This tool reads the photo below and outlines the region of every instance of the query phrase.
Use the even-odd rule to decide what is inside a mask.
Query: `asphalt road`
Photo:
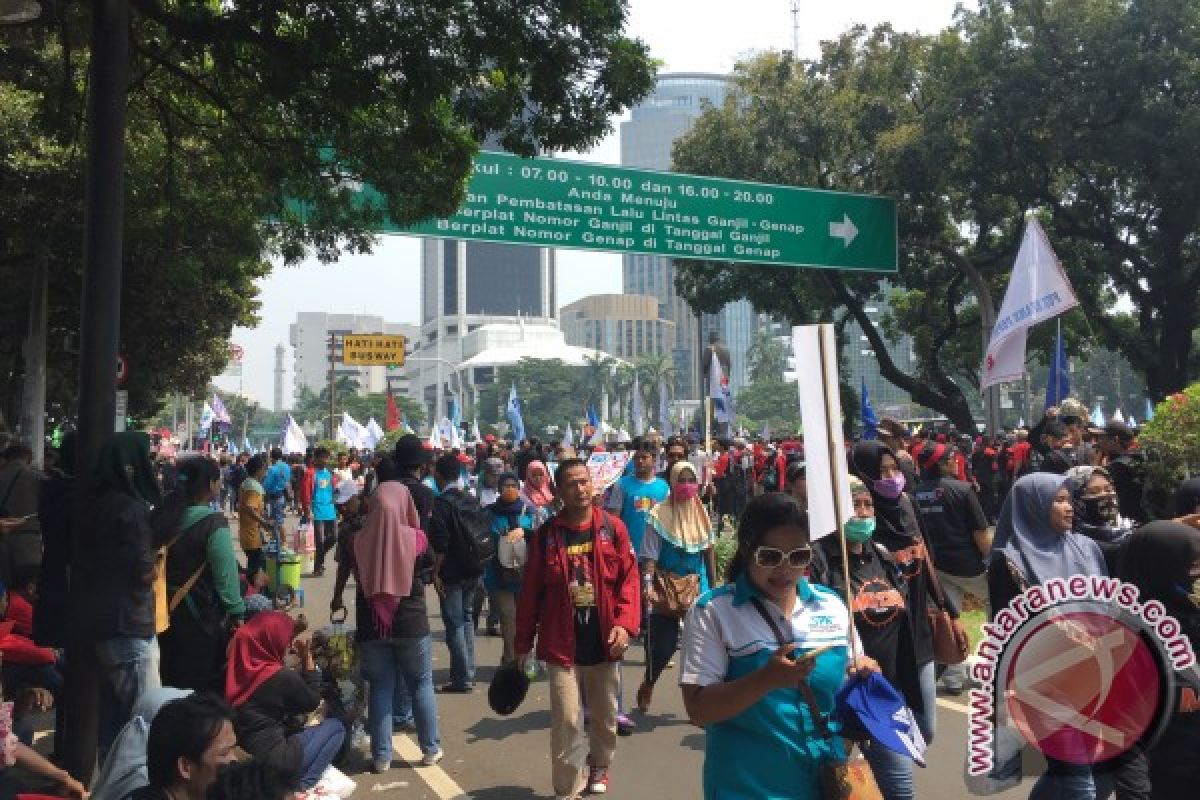
[[[545,679],[534,682],[522,707],[509,718],[498,717],[487,705],[486,686],[500,657],[501,639],[484,635],[476,638],[477,690],[471,695],[437,695],[440,735],[446,759],[436,768],[412,767],[421,755],[411,734],[396,734],[396,755],[392,771],[378,776],[365,772],[350,775],[358,784],[357,797],[385,800],[392,798],[506,800],[552,797],[549,756],[549,701]],[[672,667],[660,679],[651,712],[643,716],[633,713],[638,729],[632,736],[620,739],[611,774],[610,796],[640,800],[669,800],[700,797],[704,733],[687,722],[676,681],[678,672]],[[955,798],[968,796],[963,779],[966,724],[966,695],[959,698],[940,698],[935,740],[927,754],[927,767],[916,771],[918,798]],[[303,578],[305,612],[314,628],[327,623],[334,570],[330,567],[323,578]],[[427,595],[434,638],[435,686],[447,682],[449,664],[435,592],[430,588]],[[625,663],[626,698],[631,705],[644,665],[642,648],[635,645]],[[1027,797],[1032,780],[1027,779],[1021,787],[993,796],[1004,800]],[[353,609],[351,584],[346,591],[346,605]]]

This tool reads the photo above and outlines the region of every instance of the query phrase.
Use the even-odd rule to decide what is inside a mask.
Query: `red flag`
[[[385,426],[387,431],[391,431],[399,429],[402,424],[402,419],[400,410],[390,389],[388,390],[387,397],[386,419]]]

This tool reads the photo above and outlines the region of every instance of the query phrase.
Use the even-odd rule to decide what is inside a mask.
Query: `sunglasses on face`
[[[758,546],[753,552],[754,559],[757,566],[764,568],[777,568],[786,561],[789,567],[800,569],[808,566],[812,559],[812,549],[808,545],[786,552],[778,548],[766,546]]]

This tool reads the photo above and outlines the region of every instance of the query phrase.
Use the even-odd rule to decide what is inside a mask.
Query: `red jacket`
[[[33,606],[21,595],[10,591],[8,595],[9,601],[8,609],[5,618],[14,622],[13,632],[21,636],[32,638]]]
[[[14,622],[9,620],[0,623],[0,651],[3,655],[4,663],[39,665],[55,663],[57,659],[55,653],[52,649],[38,646],[29,638],[13,633]]]
[[[573,666],[575,651],[574,607],[568,588],[568,565],[562,530],[565,526],[560,516],[554,516],[532,537],[522,587],[518,599],[515,642],[515,653],[522,654],[530,652],[537,637],[537,658],[564,667]],[[600,622],[602,641],[606,642],[613,627],[619,625],[632,637],[638,635],[641,618],[641,594],[639,569],[626,528],[619,518],[599,509],[593,509],[592,529],[596,539],[593,555],[597,587],[596,604]],[[606,517],[611,534],[606,531],[601,520]],[[609,656],[609,661],[619,661],[620,657]]]

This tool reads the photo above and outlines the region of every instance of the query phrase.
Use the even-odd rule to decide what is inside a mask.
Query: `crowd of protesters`
[[[334,766],[346,763],[356,719],[329,707],[307,627],[267,586],[266,561],[292,513],[315,532],[314,578],[336,562],[332,613],[348,613],[343,592],[354,578],[353,625],[373,772],[391,769],[393,729],[414,730],[426,767],[443,760],[437,696],[476,690],[476,637],[482,629],[504,641],[493,687],[544,673],[549,688],[551,783],[558,798],[609,792],[618,738],[634,734],[676,655],[686,713],[706,730],[705,797],[821,797],[823,766],[846,758],[855,741],[885,799],[914,798],[913,765],[936,734],[937,693],[959,694],[973,683],[960,659],[942,659],[934,620],[980,607],[989,616],[1028,586],[1077,573],[1122,577],[1172,611],[1189,637],[1200,633],[1200,492],[1196,480],[1180,485],[1170,518],[1151,521],[1145,490],[1145,461],[1133,431],[1119,422],[1095,429],[1071,400],[1029,430],[989,438],[881,421],[877,437],[848,446],[852,512],[836,536],[810,530],[804,439],[716,439],[709,454],[696,436],[645,437],[606,446],[630,452],[625,473],[601,486],[584,453],[558,443],[485,441],[441,449],[410,434],[382,453],[271,453],[218,460],[203,454],[155,461],[150,438],[138,432],[112,435],[87,482],[77,479],[70,436],[43,473],[32,469],[29,448],[11,444],[0,467],[0,649],[4,695],[14,701],[11,743],[0,742],[0,766],[16,764],[80,797],[84,787],[31,749],[33,722],[60,708],[67,642],[88,644],[100,671],[99,771],[93,797],[285,796],[315,792]],[[1157,743],[1107,770],[1051,758],[1031,797],[1179,797],[1200,775],[1185,754],[1200,737],[1200,721],[1179,704]],[[885,745],[870,731],[854,734],[837,712],[847,693],[880,683],[910,716],[911,753]],[[447,683],[435,686],[428,596],[438,601],[450,666]],[[644,648],[645,671],[627,675],[621,664],[631,647]],[[72,535],[80,502],[91,520],[87,538]],[[717,546],[728,527],[729,556],[719,564]]]

